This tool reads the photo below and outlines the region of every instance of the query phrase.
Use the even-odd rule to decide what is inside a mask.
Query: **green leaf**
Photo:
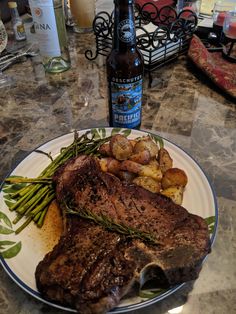
[[[0,226],[0,234],[10,234],[14,232],[13,230],[5,227],[1,225]]]
[[[14,205],[15,202],[10,202],[12,201],[5,200],[5,203],[10,210],[11,208],[11,206]]]
[[[111,137],[112,136],[116,134],[120,133],[121,129],[122,128],[113,128],[111,133]]]
[[[215,216],[212,216],[205,218],[206,223],[207,221],[208,226],[214,223],[215,223]]]
[[[94,139],[100,139],[101,137],[98,132],[97,129],[91,129],[91,133]]]
[[[99,128],[99,132],[101,132],[101,138],[105,138],[106,136],[106,132],[105,128]]]
[[[215,227],[215,222],[216,218],[215,216],[212,216],[205,218],[205,220],[208,226],[208,230],[211,235],[214,231]]]
[[[5,188],[3,190],[4,193],[9,194],[14,193],[18,191],[26,185],[26,183],[16,183],[18,184],[13,184],[9,185]]]
[[[211,225],[208,229],[208,230],[211,235],[214,231],[214,224],[212,227]]]
[[[152,134],[150,135],[153,140],[157,143],[158,143],[160,148],[163,148],[164,146],[164,141],[163,140],[160,136]]]
[[[9,194],[5,194],[4,196],[4,200],[6,200],[11,201],[12,199],[12,198]]]
[[[13,241],[9,241],[5,240],[7,241],[0,241],[0,250],[4,249],[4,246],[7,246],[15,244],[15,242]]]
[[[9,258],[15,257],[20,251],[22,246],[21,243],[22,242],[19,242],[10,248],[0,253],[2,257],[6,259]]]
[[[122,132],[127,138],[131,133],[131,129],[125,129],[127,130],[123,130]]]
[[[14,183],[16,184],[5,183],[3,188],[3,192],[7,194],[14,193],[17,191],[18,191],[24,187],[28,183]],[[9,178],[25,178],[22,176],[9,176]]]
[[[0,222],[3,221],[7,226],[11,228],[12,226],[10,219],[6,216],[7,215],[2,212],[0,212]]]

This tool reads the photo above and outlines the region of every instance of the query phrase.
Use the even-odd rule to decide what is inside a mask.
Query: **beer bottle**
[[[142,56],[136,46],[136,37],[134,15],[133,4],[133,0],[114,0],[115,7],[114,18],[114,24],[113,45],[112,50],[107,59],[107,70],[109,106],[109,124],[114,127],[135,128],[139,128],[141,124],[142,96],[142,89],[143,73],[144,69]]]

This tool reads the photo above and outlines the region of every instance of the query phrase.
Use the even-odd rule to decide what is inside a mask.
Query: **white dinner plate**
[[[0,198],[0,250],[1,244],[8,243],[9,247],[14,246],[17,253],[14,257],[8,258],[1,257],[0,261],[3,267],[10,277],[23,289],[34,297],[48,304],[61,309],[74,312],[74,310],[48,301],[41,296],[36,287],[34,272],[38,264],[44,257],[47,252],[51,250],[54,244],[47,230],[37,228],[33,223],[29,225],[20,233],[16,235],[14,232],[5,235],[1,231],[3,227],[9,229],[15,230],[23,222],[21,221],[15,225],[10,225],[9,221],[13,221],[15,217],[15,213],[10,211],[5,203],[3,190],[1,191]],[[206,176],[201,168],[194,159],[179,147],[167,140],[163,139],[164,143],[164,147],[168,150],[174,162],[174,166],[182,169],[187,173],[188,181],[184,194],[183,206],[191,213],[196,214],[205,218],[215,216],[215,223],[213,231],[211,235],[211,241],[213,242],[216,232],[218,220],[218,212],[216,200],[213,190]],[[49,158],[45,155],[33,151],[14,169],[11,175],[15,175],[33,178],[37,177],[41,172],[50,162]],[[130,299],[123,300],[117,308],[113,309],[110,313],[122,313],[138,309],[162,300],[180,288],[183,284],[174,287],[155,297],[149,298],[134,297]],[[69,133],[48,142],[36,149],[49,153],[54,157],[58,155],[62,147],[66,147],[73,142],[74,137],[74,133]],[[123,129],[119,132],[129,133],[128,137],[132,139],[140,136],[147,135],[147,132]],[[108,128],[96,129],[102,137],[107,136],[117,131],[116,129]],[[82,134],[89,130],[81,130],[78,135]],[[8,249],[8,246],[3,247]]]
[[[7,45],[8,37],[5,27],[2,21],[1,20],[0,18],[0,53],[5,49]]]

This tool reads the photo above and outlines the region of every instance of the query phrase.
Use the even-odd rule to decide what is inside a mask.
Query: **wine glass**
[[[0,20],[0,54],[4,51],[7,45],[8,40],[8,36],[4,25],[1,19]],[[1,88],[12,85],[13,81],[13,80],[11,77],[4,75],[2,71],[4,70],[7,65],[5,64],[4,66],[0,67],[0,88]]]

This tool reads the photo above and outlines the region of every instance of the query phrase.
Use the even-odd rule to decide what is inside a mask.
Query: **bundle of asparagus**
[[[95,139],[93,135],[92,138],[87,137],[90,132],[88,132],[79,137],[77,132],[74,132],[74,139],[72,144],[65,148],[62,148],[60,154],[53,160],[50,154],[46,154],[51,160],[50,164],[44,169],[40,175],[36,178],[9,177],[4,180],[7,185],[22,184],[22,188],[13,193],[10,194],[10,198],[15,201],[10,206],[8,202],[9,210],[15,211],[17,215],[13,222],[15,224],[19,222],[24,216],[26,219],[22,225],[15,231],[16,234],[20,232],[32,221],[36,223],[38,227],[42,227],[46,213],[50,204],[55,197],[55,192],[52,183],[52,178],[56,170],[68,160],[81,154],[93,155],[94,156],[99,155],[98,150],[102,144],[110,140],[110,137],[101,138]],[[45,152],[37,150],[35,151],[45,154]]]

